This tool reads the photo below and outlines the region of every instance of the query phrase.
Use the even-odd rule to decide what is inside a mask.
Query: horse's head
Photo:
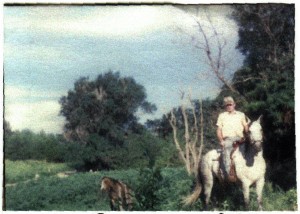
[[[263,134],[261,124],[261,115],[256,121],[252,122],[252,123],[249,127],[249,133],[250,143],[256,150],[258,152],[262,150],[263,136]]]

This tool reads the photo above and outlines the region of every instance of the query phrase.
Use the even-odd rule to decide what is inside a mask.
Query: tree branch
[[[186,112],[186,108],[183,104],[181,107],[181,111],[183,116],[185,131],[185,147],[186,163],[189,167],[190,165],[190,149],[191,145],[190,144],[190,140],[189,127],[188,118]]]
[[[203,110],[202,99],[199,99],[200,105],[200,144],[198,154],[198,161],[197,159],[198,163],[199,163],[202,157],[202,154],[204,142],[204,125],[203,114]],[[198,172],[198,167],[196,170],[195,168],[196,176]]]
[[[174,114],[174,110],[172,110],[171,113],[171,119],[170,117],[169,122],[173,130],[173,137],[177,151],[179,152],[179,155],[184,162],[186,163],[186,159],[183,151],[180,146],[177,136],[177,131],[176,118]]]

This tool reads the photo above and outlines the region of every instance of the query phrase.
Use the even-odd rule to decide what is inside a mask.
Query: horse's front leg
[[[124,208],[121,203],[119,206],[119,211],[124,211]]]
[[[118,201],[119,209],[119,211],[124,211],[125,209],[124,210],[125,207],[124,198],[120,198]]]
[[[249,194],[250,184],[247,182],[243,182],[242,185],[243,191],[244,201],[245,207],[248,211],[249,207]]]
[[[265,180],[266,179],[262,178],[256,182],[256,187],[257,197],[257,201],[259,206],[259,210],[262,211],[263,209],[262,194],[263,188],[265,181]]]
[[[110,202],[110,207],[112,211],[113,211],[117,210],[115,208],[115,203],[114,199],[111,199]]]

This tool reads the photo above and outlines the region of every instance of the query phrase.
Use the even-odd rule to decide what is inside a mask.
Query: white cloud
[[[189,16],[193,13],[186,13],[172,6],[111,6],[77,7],[58,6],[56,7],[25,7],[23,12],[20,8],[14,13],[8,13],[4,17],[4,23],[5,29],[19,29],[16,31],[26,30],[40,32],[57,33],[61,35],[103,36],[106,37],[116,37],[123,38],[135,36],[141,36],[150,32],[156,31],[162,28],[172,27],[176,25],[189,26],[193,25],[193,19]],[[220,7],[210,7],[208,11],[212,16],[213,21],[217,26],[227,32],[231,31],[232,26],[224,16],[228,14],[228,10]],[[206,22],[205,11],[201,9],[200,16],[201,22]],[[15,14],[22,11],[21,15]],[[12,8],[6,8],[8,11]]]
[[[57,102],[53,101],[38,101],[40,102],[28,103],[19,103],[9,104],[5,105],[5,118],[10,124],[13,130],[21,130],[27,128],[35,132],[39,132],[39,131],[43,130],[48,133],[62,133],[64,121],[63,117],[58,116],[60,110],[60,106]]]
[[[4,86],[5,102],[4,110],[5,114],[5,118],[10,124],[13,130],[21,130],[27,128],[33,131],[38,132],[42,130],[48,133],[62,133],[62,129],[64,122],[64,118],[60,116],[59,117],[60,105],[57,100],[53,100],[53,98],[61,97],[61,92],[54,92],[35,90],[20,87],[10,86]]]
[[[58,98],[62,96],[64,92],[62,91],[48,91],[32,89],[31,88],[19,87],[8,85],[4,85],[4,89],[5,99],[6,102],[12,102],[16,99],[21,98],[25,99],[40,98]]]
[[[5,29],[23,29],[37,31],[44,31],[52,33],[67,34],[78,34],[86,36],[107,36],[126,37],[136,35],[142,35],[147,32],[161,28],[168,22],[167,20],[172,18],[171,13],[167,14],[163,12],[163,9],[157,9],[160,7],[146,6],[123,6],[117,7],[113,6],[83,7],[79,10],[78,7],[67,7],[59,6],[57,7],[40,7],[24,8],[28,11],[22,15],[16,15],[10,14],[4,17]]]

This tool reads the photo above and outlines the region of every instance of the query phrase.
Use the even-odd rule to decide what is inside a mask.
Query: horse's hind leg
[[[212,190],[213,186],[213,183],[214,181],[212,173],[209,173],[209,174],[205,176],[204,181],[204,187],[205,203],[206,209],[208,209],[208,207],[210,200]]]
[[[262,211],[263,209],[262,195],[263,187],[265,182],[264,178],[261,179],[256,182],[257,201],[259,206],[259,210]]]

